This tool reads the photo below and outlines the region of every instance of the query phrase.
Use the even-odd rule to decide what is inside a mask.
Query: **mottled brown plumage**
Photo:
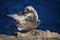
[[[39,25],[40,21],[39,19],[38,21],[38,15],[35,9],[31,6],[27,6],[24,11],[25,12],[20,13],[22,14],[17,14],[7,15],[15,19],[18,23],[16,26],[18,27],[18,30],[29,30],[35,28]]]

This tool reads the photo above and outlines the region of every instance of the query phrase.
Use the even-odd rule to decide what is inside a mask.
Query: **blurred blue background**
[[[10,34],[14,31],[17,31],[15,29],[9,28],[7,27],[10,25],[15,25],[16,23],[15,22],[12,18],[6,17],[5,16],[10,14],[13,14],[18,12],[22,12],[26,6],[33,6],[36,10],[37,11],[39,16],[39,20],[41,20],[41,24],[37,27],[37,29],[44,30],[51,30],[49,31],[60,33],[60,0],[0,0],[0,33],[3,34]],[[4,16],[2,15],[6,15]]]

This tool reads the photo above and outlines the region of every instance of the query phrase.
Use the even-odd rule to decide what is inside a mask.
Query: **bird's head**
[[[31,6],[27,6],[24,10],[24,12],[27,12],[32,11],[36,13],[37,13],[35,9]]]

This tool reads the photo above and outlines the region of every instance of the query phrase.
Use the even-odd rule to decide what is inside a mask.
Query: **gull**
[[[40,22],[39,18],[38,20],[38,15],[36,10],[31,6],[27,6],[24,10],[25,11],[14,14],[8,15],[7,16],[11,17],[16,20],[19,24],[16,26],[18,26],[18,30],[29,30],[33,28],[36,28]]]

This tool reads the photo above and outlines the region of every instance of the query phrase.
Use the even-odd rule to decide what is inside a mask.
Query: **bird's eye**
[[[26,10],[29,11],[28,7]]]

